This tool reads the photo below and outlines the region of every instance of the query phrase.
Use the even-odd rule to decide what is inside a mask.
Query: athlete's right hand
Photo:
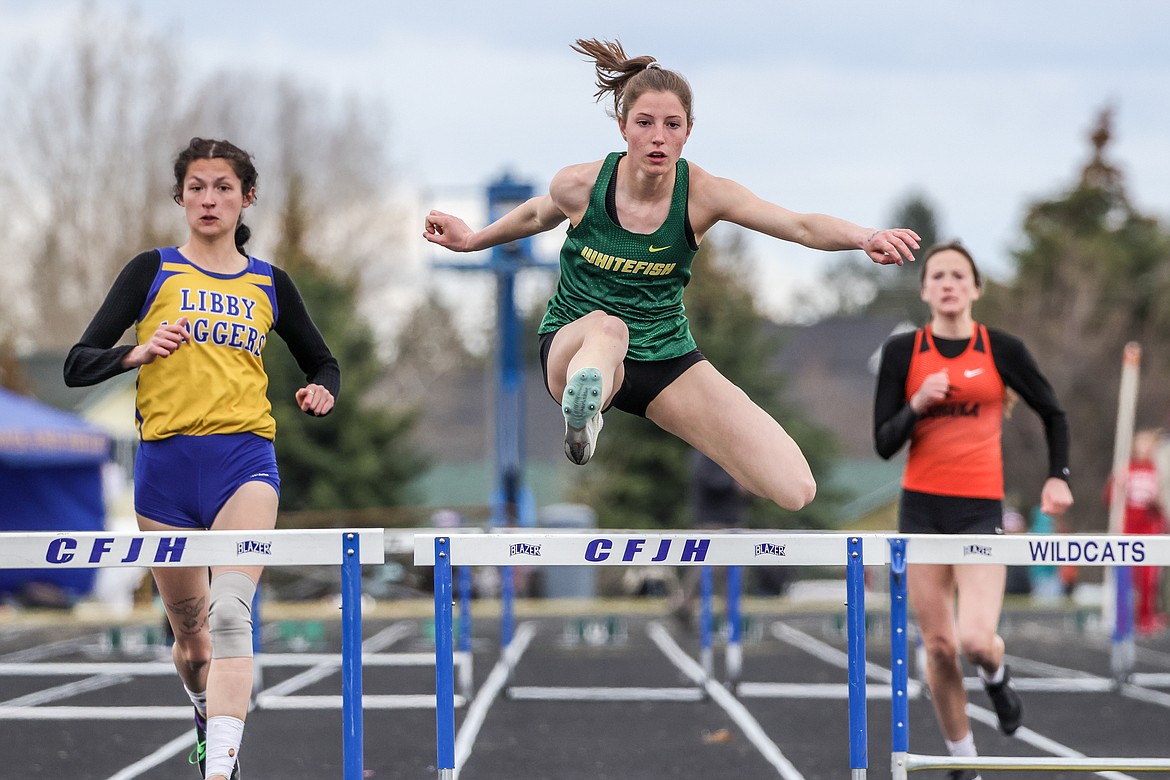
[[[917,414],[921,414],[934,404],[946,398],[949,387],[949,380],[948,369],[945,368],[927,376],[920,387],[912,396],[910,400],[910,406]]]
[[[425,220],[424,238],[430,242],[458,252],[465,252],[470,251],[468,242],[473,232],[465,222],[457,217],[433,209],[428,214]]]
[[[188,326],[188,317],[181,317],[176,322],[163,324],[159,326],[146,343],[137,346],[129,352],[123,362],[128,367],[133,367],[149,364],[159,357],[165,358],[177,351],[182,344],[191,342],[191,336]]]

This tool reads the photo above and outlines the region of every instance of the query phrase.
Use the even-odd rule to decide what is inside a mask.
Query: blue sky
[[[568,46],[577,37],[620,38],[630,54],[652,54],[687,76],[696,91],[696,126],[684,154],[710,172],[738,180],[760,195],[794,210],[827,212],[873,227],[886,226],[896,204],[912,192],[923,193],[937,208],[945,237],[962,237],[993,276],[1006,275],[1026,204],[1069,188],[1088,153],[1087,136],[1098,110],[1108,104],[1116,108],[1113,160],[1124,170],[1138,208],[1170,221],[1170,25],[1170,4],[1156,0],[962,3],[912,0],[868,4],[830,0],[798,4],[780,0],[556,3],[541,1],[413,3],[293,1],[172,3],[92,0],[99,9],[137,8],[150,23],[172,34],[191,68],[239,66],[284,74],[339,95],[357,94],[385,106],[388,142],[398,184],[446,200],[449,193],[473,191],[507,169],[543,188],[558,168],[619,149],[620,136],[602,106],[592,103],[593,72]],[[779,317],[794,285],[811,285],[829,260],[825,255],[768,239],[751,244],[761,261],[759,283]],[[20,42],[57,40],[76,2],[0,0],[0,59]]]

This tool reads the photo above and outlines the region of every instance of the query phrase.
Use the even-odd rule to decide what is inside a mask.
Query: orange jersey
[[[904,489],[938,495],[1002,499],[1004,494],[1001,437],[1005,385],[994,363],[986,327],[977,323],[969,343],[960,355],[949,359],[938,352],[929,328],[917,330],[904,394],[908,401],[929,375],[947,368],[949,383],[946,398],[928,408],[914,425],[903,481]]]

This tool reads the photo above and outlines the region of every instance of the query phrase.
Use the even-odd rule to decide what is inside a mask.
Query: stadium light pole
[[[521,322],[515,299],[516,278],[520,271],[529,268],[554,269],[558,264],[538,261],[534,256],[530,237],[492,248],[487,261],[482,263],[436,263],[437,267],[466,271],[489,271],[496,276],[497,343],[496,358],[494,455],[495,459],[495,484],[491,498],[492,524],[496,526],[535,526],[534,500],[523,480],[525,428],[524,380]],[[533,196],[533,185],[516,179],[506,172],[487,187],[488,221],[492,223]]]

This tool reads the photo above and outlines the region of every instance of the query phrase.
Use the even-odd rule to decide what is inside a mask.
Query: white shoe
[[[601,411],[602,379],[598,368],[585,368],[576,371],[567,384],[562,397],[562,410],[566,420],[565,451],[569,459],[580,466],[586,464],[595,452],[597,438],[603,426]]]
[[[598,435],[603,427],[603,417],[599,411],[595,416],[589,419],[582,429],[572,427],[566,419],[565,446],[565,453],[570,460],[579,465],[583,465],[587,463],[595,452]]]

